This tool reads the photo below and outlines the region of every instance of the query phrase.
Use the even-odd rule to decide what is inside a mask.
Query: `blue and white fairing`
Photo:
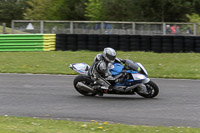
[[[84,63],[76,63],[74,64],[70,64],[70,66],[69,67],[75,71],[81,74],[83,74],[87,75],[88,73],[88,71],[90,67],[88,64]]]
[[[147,78],[148,74],[144,67],[143,68],[142,64],[138,63],[137,64],[142,70],[144,74],[142,74],[136,71],[130,70],[126,70],[126,73],[130,73],[128,74],[132,75],[132,78],[128,79],[125,79],[124,83],[116,83],[116,86],[127,86],[134,85],[140,83],[146,83],[150,80]],[[81,74],[83,74],[87,75],[88,73],[88,71],[90,67],[88,64],[84,63],[76,63],[74,64],[70,64],[70,66],[69,67],[75,71]],[[113,76],[114,77],[120,74],[121,73],[122,73],[124,66],[122,64],[118,63],[114,63],[112,67],[112,69],[110,69],[110,71]]]
[[[147,78],[148,74],[146,70],[142,65],[143,64],[137,63],[136,63],[142,70],[144,74],[140,74],[139,72],[131,70],[126,70],[126,73],[128,73],[133,77],[130,79],[125,79],[124,83],[118,83],[114,84],[117,86],[129,86],[137,84],[143,83],[144,80],[146,82],[150,80]],[[114,76],[115,76],[121,73],[124,67],[122,64],[118,63],[114,63],[113,65],[113,69],[110,70],[111,74]]]

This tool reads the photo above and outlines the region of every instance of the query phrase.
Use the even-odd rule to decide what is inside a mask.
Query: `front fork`
[[[145,84],[146,84],[151,80],[148,78],[145,79],[141,82],[143,83],[138,86],[140,90],[138,90],[142,93],[147,94],[148,93],[147,88]]]

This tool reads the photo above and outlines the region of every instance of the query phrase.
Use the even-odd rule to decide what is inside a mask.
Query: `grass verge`
[[[12,34],[12,29],[11,28],[5,27],[5,33],[4,34]],[[23,32],[18,30],[14,30],[14,34],[27,34],[27,32]],[[0,34],[3,34],[3,30],[3,26],[0,26]]]
[[[0,133],[101,133],[103,132],[110,133],[154,133],[158,132],[159,133],[199,133],[200,129],[198,128],[182,127],[156,127],[144,126],[126,125],[118,123],[119,124],[115,124],[107,122],[98,122],[93,120],[90,122],[79,122],[60,120],[44,119],[32,118],[16,117],[0,116]]]
[[[95,55],[100,52],[82,51],[75,51],[77,52],[69,51],[55,51],[51,52],[0,52],[0,73],[27,73],[50,74],[77,74],[69,68],[69,64],[74,63],[83,62],[87,63],[91,65]],[[128,58],[136,62],[140,62],[144,65],[148,72],[150,77],[159,78],[172,78],[195,79],[200,79],[200,53],[163,53],[141,52],[124,52],[118,51],[117,56],[124,59]]]
[[[29,118],[19,117],[10,117],[0,116],[0,133],[62,133],[66,132],[75,133],[96,133],[100,132],[115,133],[119,133],[123,132],[130,133],[153,133],[157,132],[164,133],[199,133],[200,129],[196,128],[176,127],[157,127],[139,126],[135,126],[119,124],[113,124],[106,122],[99,122],[93,121],[89,123],[87,122],[79,122],[59,120]],[[77,74],[68,67],[71,63],[83,62],[87,63],[91,65],[95,55],[100,52],[78,51],[74,52],[70,51],[56,51],[52,52],[0,52],[0,73],[39,73],[46,74],[44,73],[53,74]],[[117,53],[120,58],[126,59],[128,58],[136,62],[140,62],[145,66],[149,73],[150,77],[161,78],[181,78],[200,79],[200,54],[196,53],[165,53],[139,52],[124,52],[118,51]]]

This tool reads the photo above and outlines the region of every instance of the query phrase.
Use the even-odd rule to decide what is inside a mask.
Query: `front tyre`
[[[81,94],[85,96],[95,96],[96,94],[96,92],[92,91],[86,91],[84,88],[77,85],[79,83],[83,84],[89,87],[91,86],[93,82],[88,76],[84,75],[78,75],[74,80],[73,84],[74,84],[75,89]]]
[[[149,82],[145,84],[145,85],[147,89],[147,94],[141,93],[140,91],[136,91],[137,94],[145,98],[153,98],[157,96],[159,92],[159,88],[158,87],[153,81],[149,81]]]

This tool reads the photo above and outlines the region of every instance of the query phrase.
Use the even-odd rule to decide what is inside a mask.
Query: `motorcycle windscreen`
[[[141,63],[136,63],[143,71],[148,77],[148,73],[144,67]]]
[[[73,64],[70,64],[70,68],[77,72],[81,74],[86,74],[88,71],[90,67],[88,64],[84,63],[77,63]]]

